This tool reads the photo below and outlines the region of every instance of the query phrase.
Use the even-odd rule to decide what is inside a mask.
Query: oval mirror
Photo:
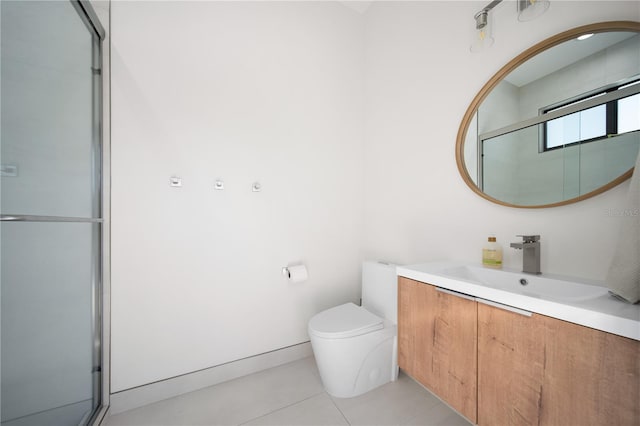
[[[564,32],[535,45],[508,63],[486,83],[467,109],[458,133],[456,145],[456,161],[462,177],[472,190],[488,200],[507,206],[529,208],[552,207],[576,202],[604,192],[630,177],[640,148],[640,23],[622,21],[592,24]]]

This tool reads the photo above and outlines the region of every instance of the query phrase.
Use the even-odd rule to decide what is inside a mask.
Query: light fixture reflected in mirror
[[[550,4],[549,0],[517,0],[518,20],[522,22],[529,21],[535,19],[545,13],[548,8]]]

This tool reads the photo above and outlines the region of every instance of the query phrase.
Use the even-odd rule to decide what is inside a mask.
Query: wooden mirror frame
[[[633,168],[607,184],[595,190],[571,199],[549,204],[525,206],[514,204],[499,200],[488,195],[481,191],[471,178],[467,170],[464,158],[464,142],[470,124],[478,108],[492,90],[502,81],[505,76],[525,62],[540,53],[557,45],[575,38],[583,33],[597,33],[613,31],[621,31],[640,32],[640,22],[630,21],[610,21],[582,26],[560,33],[541,42],[526,50],[502,67],[482,88],[472,101],[463,118],[456,139],[456,161],[459,172],[465,182],[475,193],[492,202],[505,206],[517,208],[530,208],[528,209],[555,207],[570,204],[590,198],[602,193],[618,185],[631,177]]]

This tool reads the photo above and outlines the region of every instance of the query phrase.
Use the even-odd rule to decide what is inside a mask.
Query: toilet
[[[318,368],[325,390],[334,397],[347,398],[358,396],[386,383],[396,380],[398,375],[397,354],[397,285],[396,266],[380,262],[364,261],[362,267],[362,307],[350,302],[322,311],[309,320],[308,332]]]

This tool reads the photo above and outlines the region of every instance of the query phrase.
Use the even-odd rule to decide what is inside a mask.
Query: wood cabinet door
[[[503,425],[539,425],[578,426],[597,425],[640,426],[640,342],[545,316],[534,314],[526,316],[478,303],[478,426]]]
[[[640,425],[640,342],[608,333],[544,316],[546,333],[544,387],[542,392],[540,424],[551,425],[597,425],[636,426]]]
[[[430,312],[429,306],[430,302],[428,285],[399,276],[398,285],[398,361],[399,367],[416,380],[426,386],[428,374],[426,368],[429,364],[432,352],[432,342],[428,333],[429,328],[432,327],[433,317]]]
[[[399,364],[401,368],[470,420],[475,423],[477,411],[476,367],[477,355],[477,310],[475,301],[441,291],[434,286],[399,277],[398,337],[399,347]]]
[[[545,366],[544,352],[545,330],[544,318],[535,314],[525,315],[495,307],[478,302],[478,426],[511,425],[538,425],[542,398]]]

